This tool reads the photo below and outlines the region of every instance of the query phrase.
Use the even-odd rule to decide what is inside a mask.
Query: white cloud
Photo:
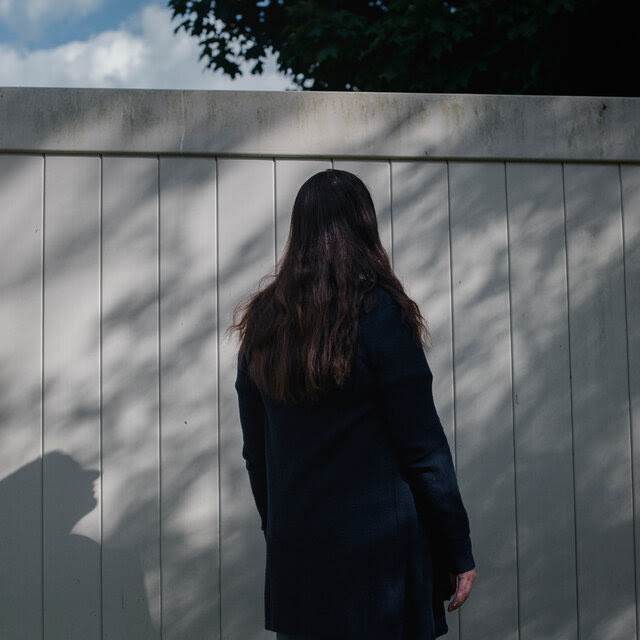
[[[182,32],[174,34],[170,10],[156,5],[146,7],[127,24],[116,30],[102,32],[86,40],[71,42],[54,48],[28,51],[0,44],[0,86],[39,86],[117,88],[196,89],[233,89],[280,90],[293,87],[292,83],[276,72],[274,60],[269,60],[262,76],[246,75],[233,81],[219,72],[203,71],[204,65],[198,61],[199,47],[196,39]],[[0,0],[1,4],[11,0]]]
[[[81,16],[87,15],[102,5],[103,0],[0,0],[0,20],[17,31],[35,32],[45,24],[61,20],[70,15]]]

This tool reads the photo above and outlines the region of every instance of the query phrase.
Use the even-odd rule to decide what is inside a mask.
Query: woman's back
[[[317,533],[319,523],[326,523],[334,518],[338,525],[332,536],[348,538],[347,526],[351,520],[357,520],[375,513],[381,501],[394,500],[393,492],[389,493],[389,475],[397,468],[383,414],[380,409],[376,378],[367,351],[367,342],[371,342],[365,317],[363,330],[365,335],[360,343],[357,357],[350,375],[342,387],[327,393],[322,399],[293,404],[277,402],[263,396],[266,417],[265,428],[269,459],[280,461],[276,468],[268,468],[268,480],[277,484],[277,491],[273,492],[271,517],[267,533],[273,533],[275,538],[282,536],[302,539],[307,535],[312,539]],[[296,525],[291,532],[279,527],[282,513],[289,513],[289,524]],[[333,499],[324,504],[329,494]],[[326,507],[319,511],[318,504]],[[371,527],[376,525],[372,516]]]
[[[423,353],[402,318],[400,309],[382,289],[376,288],[373,309],[360,317],[357,356],[351,373],[343,386],[312,402],[285,403],[272,400],[252,383],[243,365],[239,366],[238,387],[245,444],[244,453],[255,493],[264,497],[264,504],[259,504],[267,541],[266,622],[269,629],[336,638],[383,640],[431,638],[443,630],[441,617],[437,622],[431,609],[433,576],[430,548],[429,519],[434,540],[442,528],[432,504],[436,492],[447,499],[447,512],[458,511],[456,527],[447,534],[468,540],[468,526],[453,473],[448,446],[431,400],[431,376]],[[473,567],[470,546],[456,558],[460,570]],[[416,505],[420,506],[423,518],[421,523]],[[402,415],[405,425],[395,423]],[[442,613],[441,600],[435,612]]]

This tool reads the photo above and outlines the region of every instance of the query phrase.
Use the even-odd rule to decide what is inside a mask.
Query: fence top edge
[[[288,157],[339,157],[401,159],[479,159],[636,162],[640,159],[640,98],[606,97],[319,92],[277,92],[35,88],[0,88],[0,152],[39,152]]]

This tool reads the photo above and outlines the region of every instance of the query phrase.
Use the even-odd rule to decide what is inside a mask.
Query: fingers
[[[452,612],[453,611],[459,606],[458,601],[458,590],[457,588],[448,605],[447,610],[448,608],[448,612]]]
[[[448,606],[448,611],[451,612],[459,608],[467,599],[471,591],[473,583],[477,576],[475,569],[458,575],[457,589]]]

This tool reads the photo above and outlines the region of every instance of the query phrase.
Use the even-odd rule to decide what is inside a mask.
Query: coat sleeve
[[[238,398],[240,419],[243,437],[243,446],[242,453],[249,476],[250,484],[253,495],[261,520],[261,529],[266,532],[268,504],[267,496],[266,463],[264,423],[264,408],[260,392],[248,374],[246,360],[240,356],[238,361],[237,376],[235,386]]]
[[[370,314],[361,331],[376,373],[379,396],[384,410],[390,435],[401,470],[412,491],[418,512],[444,552],[444,561],[449,571],[459,573],[471,570],[475,565],[472,553],[468,517],[460,495],[449,446],[435,407],[432,395],[432,375],[422,348],[401,316],[399,307],[388,300]]]

